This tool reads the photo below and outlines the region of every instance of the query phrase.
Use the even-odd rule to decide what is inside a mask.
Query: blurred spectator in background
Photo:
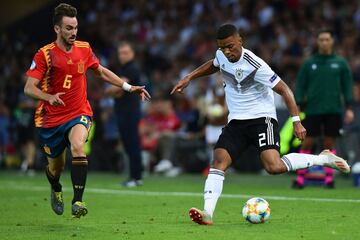
[[[342,115],[344,110],[342,101],[345,101],[345,112],[344,121],[347,125],[352,122],[354,118],[354,113],[351,106],[352,102],[352,87],[353,83],[351,70],[346,60],[338,55],[335,54],[333,49],[334,41],[333,31],[327,29],[322,29],[317,35],[318,52],[304,62],[298,74],[295,95],[297,103],[305,113],[304,125],[307,130],[307,136],[302,144],[300,152],[309,154],[314,151],[315,139],[317,137],[324,136],[322,148],[329,149],[336,155],[336,138],[340,136],[340,131],[343,121]],[[306,182],[307,176],[311,169],[303,169],[297,171],[297,179],[293,182],[293,187],[298,188],[303,188]],[[325,176],[322,180],[327,188],[334,188],[333,169],[324,167]]]
[[[34,115],[35,109],[37,104],[35,100],[29,97],[25,96],[24,92],[22,90],[20,93],[18,107],[15,112],[15,116],[17,125],[17,144],[21,150],[22,163],[21,166],[21,171],[31,176],[35,174],[34,168],[35,162],[36,152],[36,148],[35,141],[36,137],[33,119],[34,119]]]
[[[189,172],[200,172],[205,169],[206,169],[209,164],[209,158],[206,147],[205,140],[205,118],[201,114],[198,108],[196,100],[189,99],[184,95],[174,96],[174,103],[175,111],[181,123],[180,127],[173,136],[174,137],[168,139],[173,143],[169,143],[170,153],[168,168],[165,167],[164,160],[155,166],[155,171],[163,171],[165,176],[174,177],[178,175],[184,171]]]
[[[9,111],[8,109],[2,101],[0,103],[0,166],[5,161],[6,151],[7,147],[10,142],[10,139],[8,131],[10,123],[9,116]]]
[[[101,151],[102,159],[98,159],[99,163],[98,169],[102,171],[108,171],[119,172],[120,168],[121,164],[120,159],[120,152],[118,151],[120,143],[119,144],[120,134],[118,128],[116,119],[116,115],[114,111],[114,98],[110,97],[103,97],[99,102],[99,107],[101,108],[99,121],[95,123],[98,129],[97,133],[99,137],[101,136],[101,142],[97,142],[95,148],[100,147],[98,151]],[[94,123],[92,127],[94,129]]]
[[[155,94],[145,114],[140,123],[140,131],[142,148],[151,154],[153,164],[156,164],[153,171],[157,173],[162,173],[170,170],[173,166],[171,159],[175,135],[181,124],[180,120],[175,112],[171,101],[155,93]]]
[[[228,110],[225,101],[225,93],[222,79],[220,74],[217,74],[216,81],[208,90],[206,94],[206,117],[207,121],[206,128],[206,142],[207,142],[211,158],[210,160],[211,164],[213,160],[213,149],[222,131],[222,128],[227,124],[227,120]]]
[[[140,97],[124,91],[120,88],[115,86],[111,86],[105,90],[109,94],[116,95],[114,108],[116,114],[117,122],[125,152],[127,153],[129,160],[129,179],[122,183],[124,187],[134,187],[143,185],[142,176],[142,160],[139,131],[138,128],[141,116],[140,101]],[[135,62],[135,52],[133,46],[128,42],[120,42],[117,48],[118,59],[121,65],[117,72],[120,77],[132,85],[141,85],[140,71]]]

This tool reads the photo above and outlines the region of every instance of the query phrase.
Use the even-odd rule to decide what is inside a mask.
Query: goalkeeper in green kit
[[[298,105],[306,115],[304,125],[307,130],[307,136],[303,142],[300,151],[302,153],[312,154],[315,138],[321,136],[323,137],[322,147],[336,153],[335,144],[343,122],[350,123],[354,120],[354,114],[351,108],[352,96],[352,85],[353,83],[352,74],[348,64],[344,58],[335,54],[333,50],[334,38],[332,31],[327,29],[323,29],[317,33],[317,40],[318,52],[305,61],[302,65],[297,77],[297,82],[295,92],[295,98]],[[297,170],[297,178],[293,184],[293,188],[303,188],[306,184],[308,178],[312,178],[310,173],[311,169]],[[333,169],[324,167],[323,172],[319,180],[323,182],[325,187],[330,188],[334,188]],[[319,175],[313,174],[313,176],[319,177]]]

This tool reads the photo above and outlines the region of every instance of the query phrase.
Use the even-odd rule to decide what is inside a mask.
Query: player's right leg
[[[195,223],[207,225],[212,224],[212,219],[215,208],[222,191],[225,171],[231,164],[233,159],[238,159],[239,155],[248,145],[248,140],[244,130],[247,129],[248,121],[232,120],[224,127],[214,148],[214,160],[209,170],[209,173],[205,183],[204,192],[204,210],[200,211],[194,207],[189,210],[190,217]]]
[[[64,207],[63,196],[62,187],[59,181],[60,177],[65,165],[65,150],[63,153],[58,156],[54,158],[52,158],[48,157],[48,165],[46,169],[46,175],[51,186],[51,197],[50,195],[51,202],[51,206],[54,212],[59,215],[62,215],[64,211]]]
[[[223,186],[225,171],[230,165],[232,161],[230,156],[226,149],[220,148],[216,148],[214,151],[214,162],[209,171],[209,173],[205,183],[204,192],[204,210],[202,211],[196,208],[191,208],[189,211],[189,215],[192,221],[202,225],[210,225],[213,223],[212,218],[217,202],[221,194]]]
[[[201,225],[212,225],[213,223],[212,218],[209,213],[207,213],[204,209],[203,211],[199,209],[192,207],[189,211],[189,215],[192,221],[193,221]]]
[[[59,181],[60,177],[65,165],[65,154],[66,144],[63,137],[62,132],[62,125],[51,128],[39,128],[38,132],[39,134],[39,142],[42,149],[46,155],[48,160],[48,165],[46,169],[46,175],[51,186],[51,206],[54,212],[59,215],[63,214],[64,207],[63,198],[62,187]]]

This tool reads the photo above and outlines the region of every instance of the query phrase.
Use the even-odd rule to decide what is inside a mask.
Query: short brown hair
[[[54,11],[53,22],[54,25],[60,25],[64,16],[71,17],[76,17],[77,15],[77,9],[74,7],[70,5],[65,3],[61,3],[56,7]]]

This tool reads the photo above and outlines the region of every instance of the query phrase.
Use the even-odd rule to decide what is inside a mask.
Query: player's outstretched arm
[[[120,87],[124,90],[132,93],[136,93],[140,95],[143,101],[146,100],[150,100],[151,96],[150,95],[145,88],[145,86],[134,86],[129,84],[114,73],[110,70],[100,65],[99,66],[98,68],[94,70],[95,74],[100,78],[108,82],[113,85]]]
[[[40,80],[36,79],[37,78],[28,77],[25,85],[24,90],[25,95],[26,95],[34,99],[39,100],[48,101],[51,105],[55,106],[59,106],[60,105],[65,106],[65,103],[61,100],[60,96],[66,93],[60,92],[53,95],[44,92],[39,89],[38,86]]]
[[[174,87],[171,92],[171,94],[174,94],[175,92],[182,93],[185,88],[187,87],[191,80],[201,77],[209,75],[219,71],[219,68],[214,66],[213,63],[213,59],[211,59],[187,75],[177,83]]]
[[[284,81],[280,80],[273,88],[274,91],[282,96],[284,100],[290,114],[293,118],[294,132],[295,136],[302,141],[305,139],[306,135],[306,130],[302,125],[299,116],[299,112],[295,101],[294,96],[291,90],[288,86]]]

